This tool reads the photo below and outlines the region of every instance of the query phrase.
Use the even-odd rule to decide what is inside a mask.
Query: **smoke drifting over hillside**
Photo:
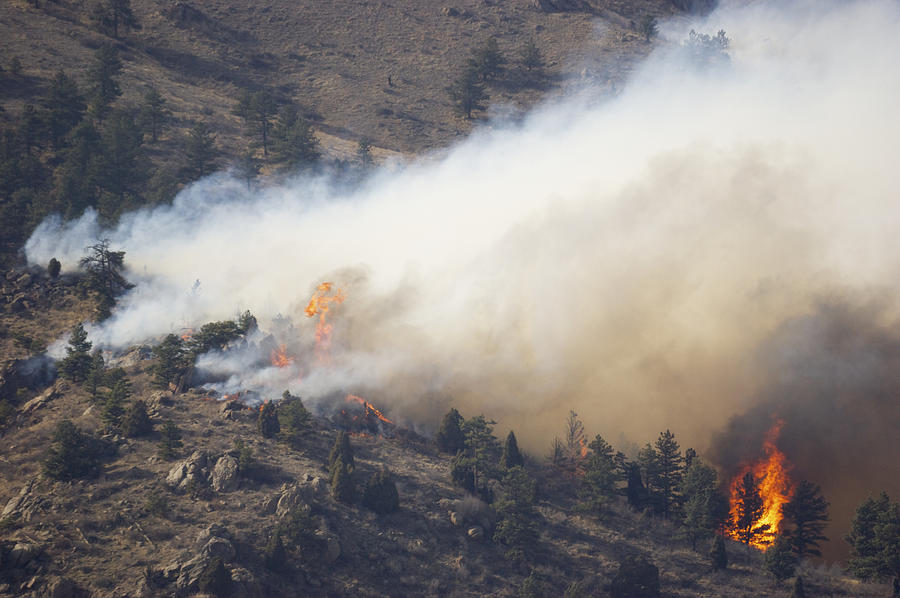
[[[108,323],[91,331],[94,341],[122,346],[250,309],[267,330],[278,313],[292,319],[298,339],[311,339],[314,323],[301,313],[317,284],[328,279],[344,290],[348,299],[334,312],[333,363],[291,383],[291,390],[313,400],[340,389],[361,389],[400,422],[433,425],[451,402],[468,416],[482,411],[517,432],[533,450],[542,450],[572,407],[583,417],[588,431],[616,440],[620,431],[642,443],[670,427],[685,445],[709,446],[710,434],[736,414],[785,412],[785,435],[868,447],[866,430],[830,438],[824,432],[840,426],[896,426],[897,285],[900,278],[898,183],[900,57],[900,8],[896,2],[770,2],[722,7],[703,22],[663,23],[668,38],[615,99],[566,102],[543,107],[517,126],[482,131],[446,153],[379,172],[362,188],[349,193],[336,190],[327,178],[300,178],[284,186],[251,190],[223,173],[183,190],[172,206],[126,215],[115,229],[100,231],[92,214],[67,225],[48,219],[27,244],[28,259],[41,265],[56,255],[69,269],[98,235],[127,252],[130,279],[138,284]],[[678,45],[691,27],[712,33],[723,27],[732,41],[730,65],[694,67]],[[851,351],[835,351],[816,331],[835,330],[855,343]],[[845,381],[855,389],[851,394],[819,392]],[[755,426],[735,423],[756,447]],[[803,463],[804,447],[789,445],[788,456]],[[868,475],[859,488],[883,488]]]

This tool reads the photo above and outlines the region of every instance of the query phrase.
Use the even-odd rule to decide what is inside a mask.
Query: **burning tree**
[[[785,421],[777,418],[763,440],[763,457],[755,462],[746,464],[733,479],[731,486],[731,517],[734,522],[741,518],[738,512],[738,504],[745,500],[741,495],[744,477],[749,473],[754,481],[754,485],[762,500],[762,508],[753,520],[743,526],[746,531],[747,525],[764,530],[753,536],[748,542],[735,531],[731,532],[732,537],[763,550],[781,530],[783,515],[782,508],[791,498],[793,491],[792,485],[788,472],[790,467],[786,457],[778,448],[777,440]]]
[[[734,536],[746,545],[754,545],[765,544],[763,539],[768,535],[772,525],[767,523],[757,524],[764,514],[764,505],[757,480],[751,472],[747,472],[742,478],[737,489],[737,501],[733,506],[734,512],[732,526]]]

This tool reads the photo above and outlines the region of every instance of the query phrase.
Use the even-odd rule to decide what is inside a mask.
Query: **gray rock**
[[[193,482],[197,484],[206,484],[208,472],[207,467],[208,460],[205,452],[201,451],[195,451],[190,457],[172,467],[166,477],[165,482],[169,487],[176,491],[181,492],[185,491],[189,485]]]
[[[46,406],[51,401],[62,395],[59,385],[55,384],[36,397],[26,402],[22,407],[22,413],[30,413]]]
[[[208,526],[199,532],[195,543],[197,547],[202,547],[212,538],[216,537],[231,540],[232,536],[224,525],[217,523],[213,523]]]
[[[33,279],[32,275],[26,272],[19,277],[16,281],[16,285],[21,288],[27,287],[32,283]]]
[[[322,530],[317,530],[315,534],[318,539],[321,540],[324,547],[321,557],[322,561],[326,564],[332,564],[341,556],[341,547],[338,538],[332,533]]]
[[[49,499],[39,494],[34,490],[35,480],[31,479],[25,484],[18,494],[10,499],[0,515],[0,519],[8,517],[26,522],[30,522],[37,513],[47,508],[50,503]]]
[[[39,556],[43,550],[39,545],[31,543],[18,543],[8,552],[9,568],[22,568]]]
[[[450,511],[450,520],[453,525],[457,527],[461,527],[464,522],[464,517],[459,513],[455,511]]]
[[[220,537],[211,537],[201,550],[201,555],[209,559],[216,557],[220,558],[226,562],[233,560],[235,556],[235,549],[230,541]]]
[[[276,506],[275,513],[278,518],[283,518],[295,509],[299,508],[307,511],[310,509],[309,505],[305,502],[302,489],[297,484],[287,485],[282,487],[282,492],[279,498]]]
[[[484,537],[484,529],[479,526],[472,526],[467,530],[467,534],[468,538],[472,540],[479,541]]]
[[[227,454],[217,460],[210,477],[210,482],[213,489],[217,492],[227,492],[237,489],[240,481],[238,467],[238,460]]]
[[[43,594],[47,598],[75,598],[79,595],[79,590],[75,583],[67,578],[63,577],[56,577],[48,583]]]

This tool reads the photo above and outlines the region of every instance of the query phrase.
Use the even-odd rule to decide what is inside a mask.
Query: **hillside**
[[[6,362],[0,391],[20,406],[7,417],[0,440],[0,505],[4,505],[0,541],[0,596],[181,596],[204,590],[218,596],[561,596],[606,596],[624,558],[642,556],[658,567],[661,596],[790,596],[790,587],[763,573],[761,552],[728,541],[729,569],[712,571],[704,546],[695,552],[674,523],[632,511],[621,497],[605,504],[599,517],[580,508],[574,482],[539,457],[526,459],[526,470],[539,482],[532,516],[537,536],[513,559],[502,544],[490,540],[502,502],[492,509],[451,482],[452,458],[438,450],[433,441],[399,427],[374,428],[353,437],[355,497],[344,503],[333,498],[326,465],[339,428],[348,426],[346,416],[320,414],[305,424],[299,441],[287,442],[259,435],[259,411],[196,388],[176,394],[152,387],[153,358],[148,347],[134,347],[121,353],[105,354],[108,368],[122,367],[133,391],[131,401],[145,401],[155,430],[149,436],[127,437],[108,431],[103,401],[92,400],[85,384],[25,375],[20,362]],[[38,271],[28,280],[7,278],[28,303],[18,315],[3,315],[2,325],[19,343],[3,347],[7,356],[28,357],[22,338],[33,338],[37,344],[61,335],[91,304],[80,299],[70,276],[51,281]],[[56,482],[41,472],[57,426],[64,418],[102,440],[106,447],[98,475]],[[886,596],[886,586],[856,582],[833,570],[808,562],[799,568],[809,595]],[[386,467],[391,473],[399,493],[399,511],[378,516],[361,504],[361,488],[369,477]],[[286,539],[286,564],[272,565],[265,555],[275,532],[286,534],[299,529],[295,547]],[[183,445],[167,460],[158,451],[164,421],[177,425]],[[230,582],[210,582],[208,570],[217,557],[224,563]],[[495,480],[489,484],[498,500],[510,489]],[[33,311],[69,314],[38,322]],[[252,456],[240,472],[238,464],[247,448]],[[48,304],[36,305],[39,296],[50,297]]]
[[[125,63],[122,86],[130,90],[122,101],[137,104],[145,88],[151,85],[163,91],[178,127],[198,118],[209,122],[225,148],[241,148],[241,125],[231,113],[240,91],[268,88],[282,101],[295,101],[315,124],[326,148],[338,155],[351,155],[359,138],[368,137],[376,147],[408,154],[444,146],[469,130],[472,125],[454,114],[446,89],[475,47],[494,35],[514,67],[521,44],[531,37],[545,56],[548,76],[538,86],[522,85],[513,78],[492,90],[492,102],[525,108],[586,78],[614,90],[649,47],[634,30],[634,22],[645,14],[667,16],[677,13],[668,3],[657,0],[597,3],[588,11],[543,13],[524,0],[509,4],[468,0],[451,5],[429,5],[409,0],[368,2],[342,1],[323,4],[277,0],[265,3],[222,1],[195,3],[143,0],[131,2],[141,29],[121,32],[117,41],[96,31],[87,8],[75,3],[14,0],[0,6],[0,48],[6,67],[13,56],[20,59],[25,82],[5,86],[0,96],[7,113],[15,113],[61,69],[81,78],[94,50],[102,43],[116,42]]]

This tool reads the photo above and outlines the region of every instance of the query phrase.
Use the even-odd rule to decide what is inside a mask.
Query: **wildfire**
[[[341,289],[337,289],[334,294],[330,295],[333,284],[329,282],[322,282],[317,288],[305,310],[307,317],[319,316],[315,331],[316,344],[315,351],[320,363],[330,363],[330,341],[333,327],[326,318],[332,303],[341,304],[345,298]]]
[[[276,349],[271,351],[270,358],[271,364],[280,368],[286,367],[294,363],[295,359],[294,357],[287,354],[286,349],[286,345],[282,344]]]
[[[356,395],[348,394],[345,399],[348,402],[354,402],[358,403],[364,407],[364,417],[367,418],[371,415],[384,422],[393,425],[393,422],[387,418],[376,408],[370,403],[364,399]]]
[[[793,493],[793,485],[788,474],[790,466],[785,456],[777,447],[777,441],[784,423],[783,419],[777,419],[766,435],[763,444],[764,457],[756,462],[744,465],[731,482],[730,514],[732,521],[736,520],[738,512],[739,490],[742,478],[749,472],[756,478],[763,503],[763,513],[753,524],[753,528],[768,525],[767,531],[748,543],[759,549],[765,549],[779,532],[782,520],[782,506],[789,501]],[[736,530],[732,529],[727,532],[734,539],[740,539]]]

